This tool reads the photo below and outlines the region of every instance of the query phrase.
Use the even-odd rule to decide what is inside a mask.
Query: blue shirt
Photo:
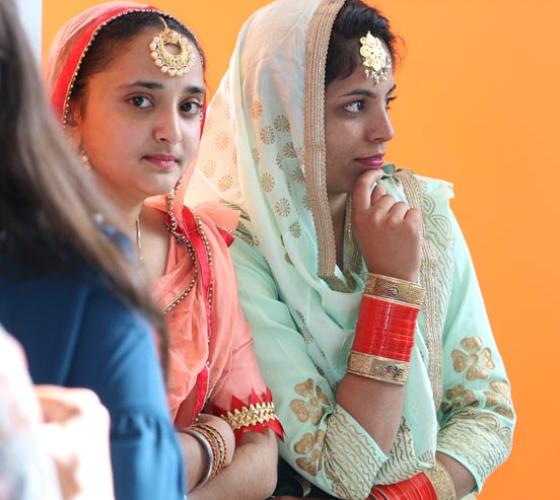
[[[0,322],[25,348],[33,381],[38,384],[53,384],[70,387],[84,387],[95,391],[111,415],[111,455],[117,500],[168,500],[183,499],[185,489],[182,456],[167,408],[164,386],[151,329],[144,319],[129,310],[89,271],[72,276],[59,275],[32,279],[8,280],[0,276]]]

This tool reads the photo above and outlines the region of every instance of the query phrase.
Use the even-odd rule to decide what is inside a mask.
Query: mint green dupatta
[[[336,403],[336,387],[344,375],[363,289],[364,267],[347,224],[344,270],[338,269],[325,181],[324,90],[325,59],[332,24],[343,2],[339,0],[280,0],[256,12],[243,27],[229,67],[209,108],[196,169],[187,194],[189,204],[214,198],[243,212],[232,250],[244,312],[253,330],[255,346],[264,378],[273,391],[276,407],[287,434],[279,453],[294,469],[325,491],[340,498],[365,498],[374,484],[387,484],[403,480],[434,465],[436,449],[450,454],[470,470],[480,488],[484,480],[509,454],[513,422],[508,383],[489,325],[468,251],[448,204],[453,190],[447,182],[421,178],[402,170],[382,181],[391,195],[423,210],[425,237],[421,276],[429,297],[418,323],[401,424],[394,447],[387,456],[346,410]]]

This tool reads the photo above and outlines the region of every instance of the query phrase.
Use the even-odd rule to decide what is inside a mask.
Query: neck
[[[337,260],[337,264],[341,270],[343,268],[344,242],[344,232],[345,214],[346,202],[348,197],[348,193],[328,193],[328,197],[333,226]]]
[[[136,242],[137,237],[136,230],[136,222],[139,218],[143,208],[144,198],[137,196],[128,196],[122,192],[118,192],[108,183],[101,179],[103,191],[108,198],[119,211],[119,215],[123,223],[123,227],[131,241]]]

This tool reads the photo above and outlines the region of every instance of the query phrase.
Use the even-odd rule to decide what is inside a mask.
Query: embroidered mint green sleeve
[[[285,430],[285,440],[279,444],[281,456],[299,473],[324,491],[341,498],[366,498],[382,465],[388,458],[364,429],[354,420],[352,416],[336,403],[333,391],[307,354],[304,337],[298,330],[287,307],[281,300],[276,284],[264,259],[258,250],[237,238],[231,248],[238,278],[240,298],[246,318],[252,327],[255,348],[266,384],[272,389],[276,410]]]
[[[455,459],[468,469],[476,481],[476,490],[480,491],[485,480],[510,454],[515,419],[510,394],[510,385],[492,333],[476,276],[467,246],[456,220],[452,217],[452,225],[455,238],[455,263],[451,297],[444,329],[443,346],[443,361],[444,375],[443,398],[438,416],[441,426],[438,436],[437,449]]]

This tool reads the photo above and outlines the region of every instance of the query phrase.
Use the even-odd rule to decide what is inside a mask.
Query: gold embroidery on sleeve
[[[445,391],[445,401],[442,403],[441,408],[444,413],[447,413],[454,410],[469,406],[474,407],[478,407],[479,403],[473,391],[467,389],[463,384],[459,384]]]
[[[310,418],[313,425],[317,425],[321,419],[325,412],[325,408],[331,404],[328,398],[321,389],[310,377],[306,381],[295,386],[295,392],[305,399],[294,399],[290,404],[290,408],[301,422],[305,422]]]
[[[262,424],[273,420],[277,420],[278,418],[275,412],[274,404],[271,402],[260,402],[243,407],[241,410],[237,409],[234,410],[221,415],[221,417],[229,423],[233,430],[239,429],[245,427],[249,427],[258,424]]]
[[[455,371],[460,373],[466,370],[466,376],[467,380],[485,379],[488,377],[489,371],[495,368],[491,352],[489,348],[483,348],[482,340],[478,337],[465,337],[460,343],[463,350],[454,349],[452,352],[453,364]]]
[[[364,431],[352,425],[345,414],[336,408],[328,421],[328,430],[325,441],[325,453],[323,457],[323,463],[326,475],[332,482],[332,488],[336,495],[342,498],[367,498],[376,476],[382,464],[382,458],[376,453]]]
[[[513,409],[511,403],[509,382],[505,381],[495,381],[490,383],[490,390],[484,392],[486,399],[485,407],[509,419],[513,420],[514,416]]]
[[[294,445],[294,449],[297,454],[305,456],[296,459],[296,463],[302,470],[315,477],[322,468],[322,450],[325,437],[325,432],[321,430],[318,430],[314,437],[312,433],[305,433],[301,439]]]

